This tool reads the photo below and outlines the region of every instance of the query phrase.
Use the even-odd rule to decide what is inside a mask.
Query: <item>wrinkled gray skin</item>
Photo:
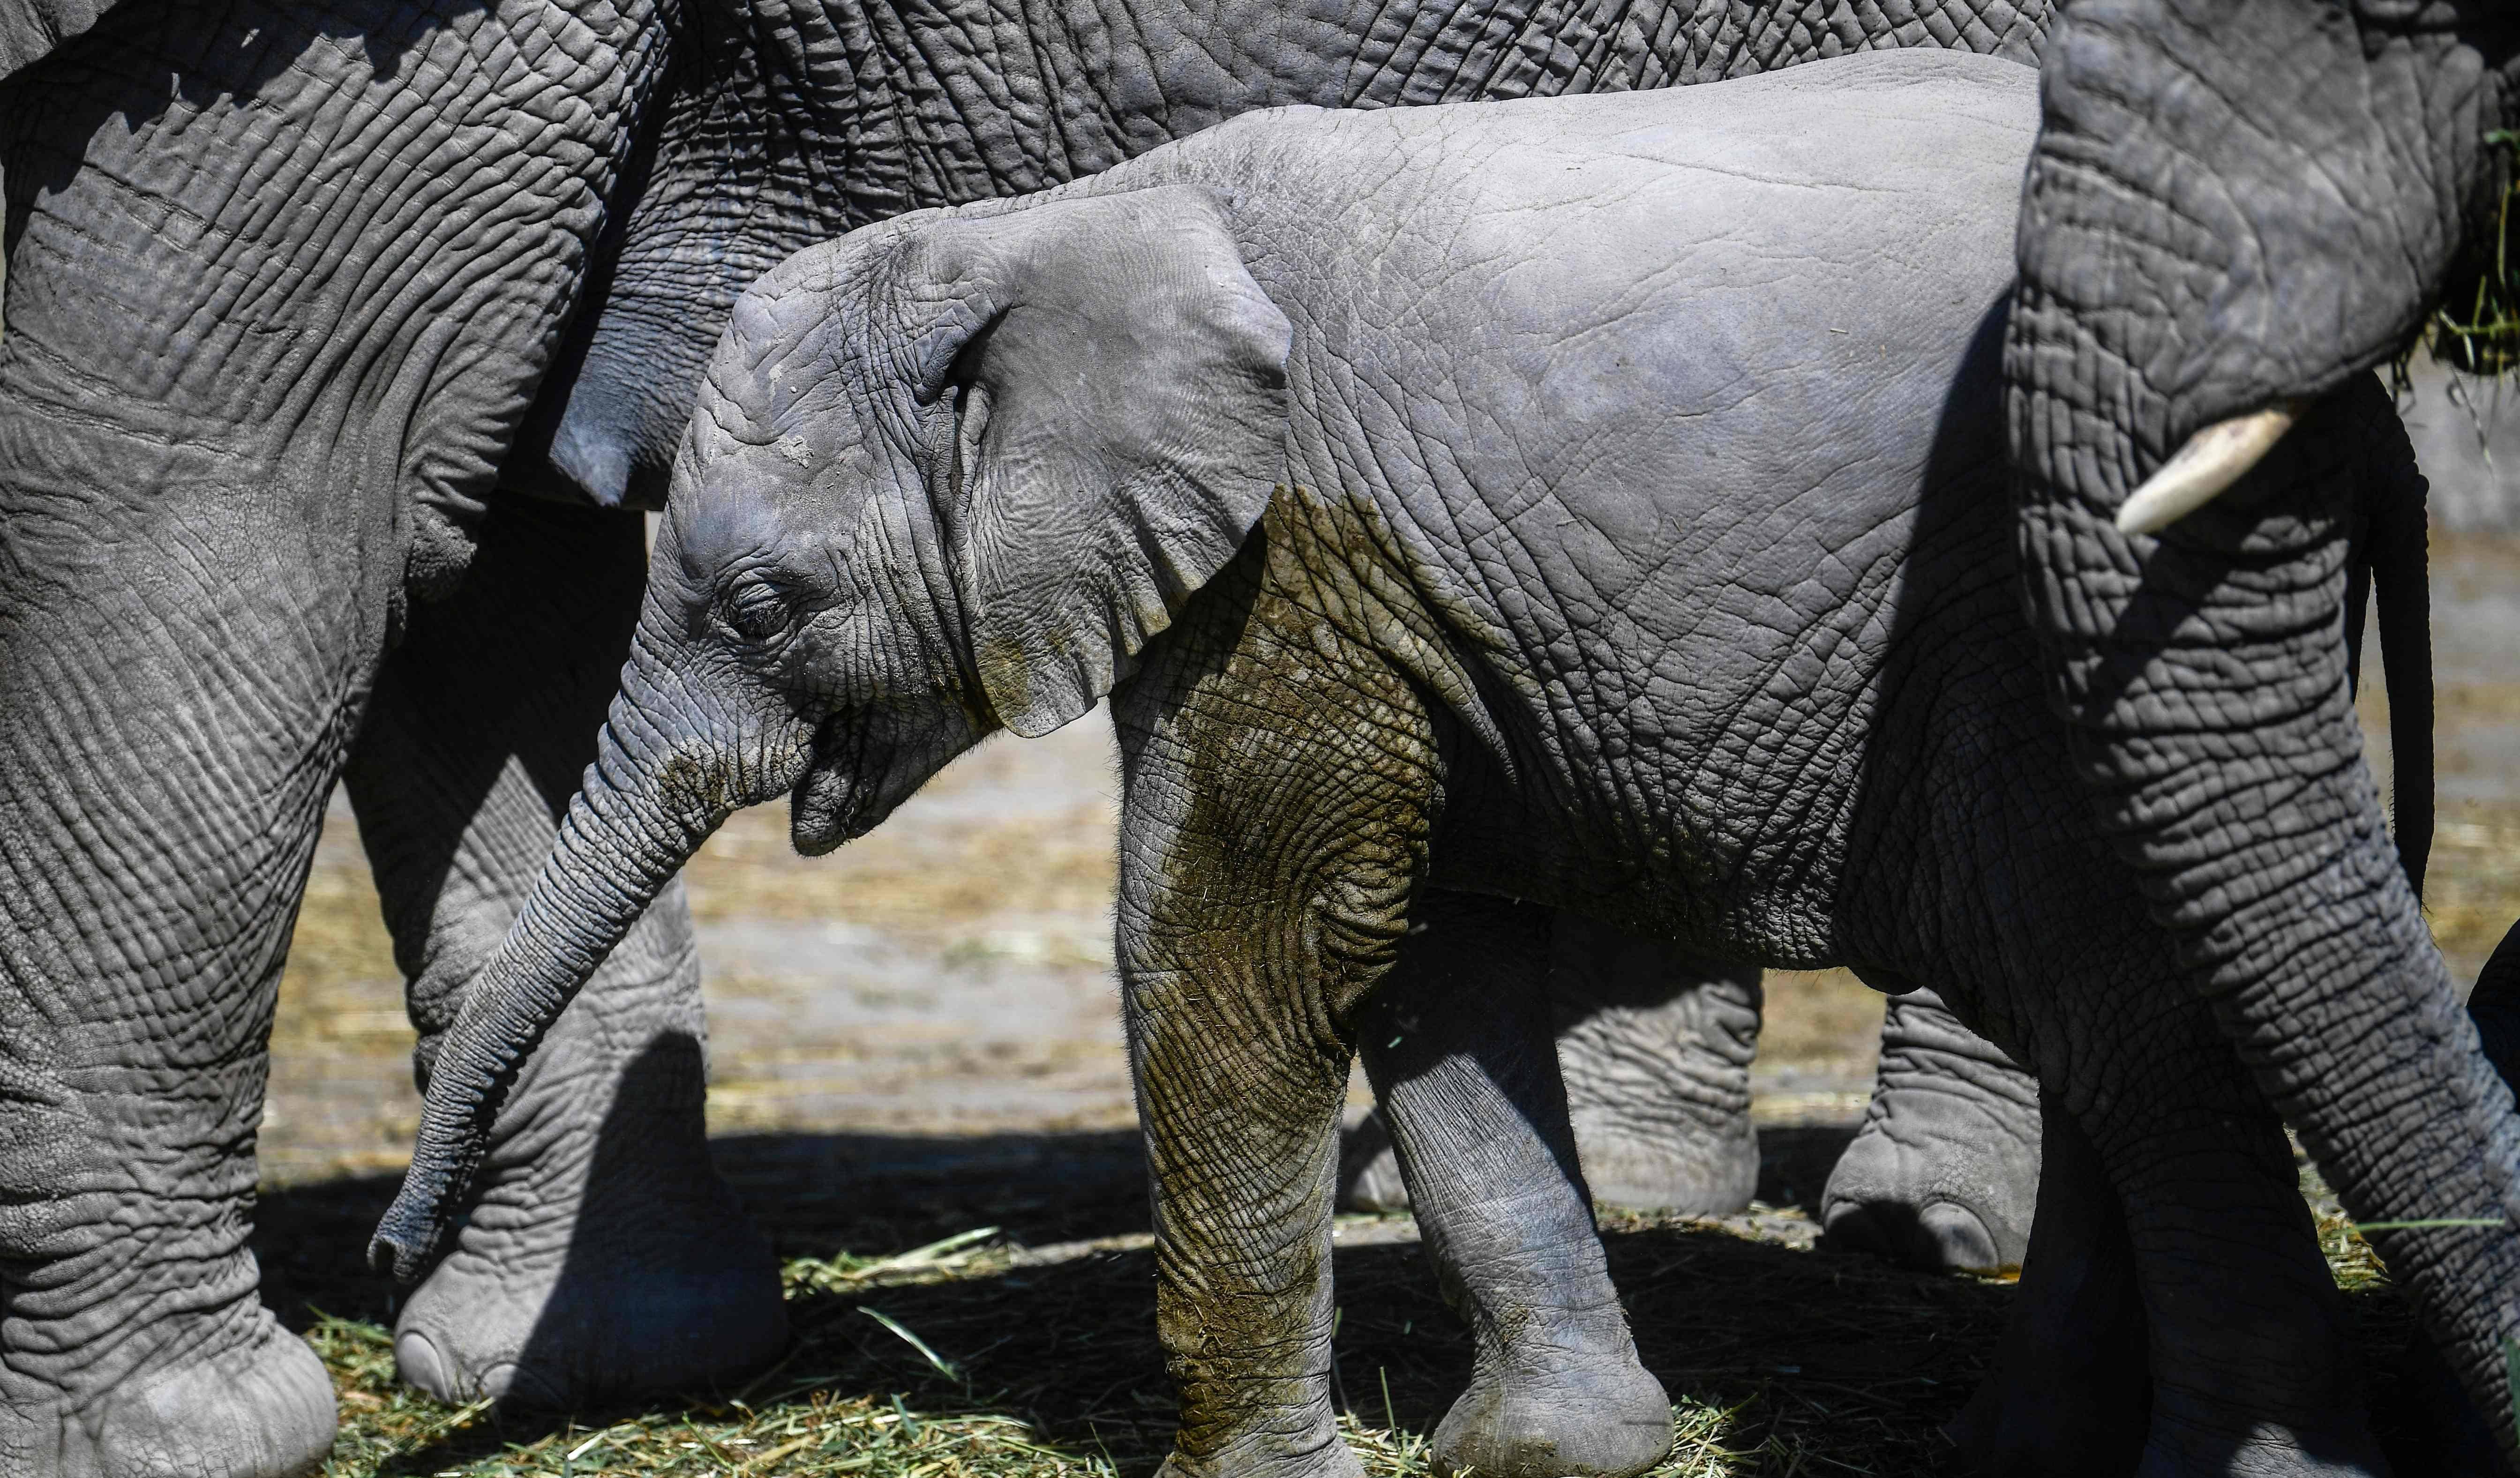
[[[1762,1161],[1747,1108],[1763,1002],[1758,968],[1714,964],[1609,925],[1562,913],[1548,956],[1548,991],[1581,1170],[1597,1201],[1627,1208],[1715,1216],[1742,1210],[1755,1195]],[[1890,999],[1885,1012],[1879,1067],[1865,1119],[1823,1187],[1819,1215],[1831,1247],[1865,1249],[1924,1269],[1988,1269],[2019,1265],[2028,1247],[2039,1172],[2040,1122],[2037,1083],[1953,1015],[1934,991],[1918,988]],[[1342,1142],[1340,1204],[1367,1212],[1404,1210],[1411,1202],[1385,1122],[1378,1110]]]
[[[2440,1391],[2409,1396],[2447,1450],[2408,1458],[2408,1471],[2483,1472],[2516,1456],[2503,1355],[2520,1321],[2520,1128],[2503,1079],[2519,1061],[2520,980],[2508,943],[2464,1014],[2371,813],[2369,777],[2352,763],[2352,720],[2309,633],[2333,602],[2346,531],[2316,446],[2366,397],[2367,371],[2407,347],[2436,306],[2472,304],[2474,274],[2491,260],[2509,156],[2487,137],[2520,123],[2520,14],[2485,0],[2337,4],[2299,0],[2080,0],[2055,36],[2019,229],[2022,286],[2004,363],[2029,597],[2051,704],[2070,722],[2078,780],[2119,857],[2138,870],[2151,915],[2176,930],[2203,998],[2358,1219],[2483,1219],[2500,1225],[2382,1230],[2371,1236],[2422,1313],[2440,1377],[2465,1388],[2465,1412]],[[2200,428],[2286,401],[2310,403],[2304,422],[2228,493],[2154,537],[2121,535],[2112,516],[2136,486]],[[2133,1203],[2138,1152],[2101,1145],[2106,1171]],[[2037,1255],[2025,1274],[2025,1305],[2042,1282]]]
[[[1739,1210],[1753,1197],[1761,1163],[1749,1115],[1749,1072],[1763,1014],[1760,970],[1707,961],[1571,914],[1561,914],[1551,932],[1547,957],[1548,997],[1581,1170],[1595,1200],[1624,1207],[1718,1215]],[[1353,1210],[1407,1210],[1409,1193],[1384,1118],[1378,1110],[1342,1142],[1339,1201]]]
[[[1402,1168],[1479,1352],[1470,1386],[1437,1434],[1443,1460],[1509,1474],[1632,1472],[1667,1441],[1661,1393],[1636,1366],[1586,1210],[1539,1003],[1488,971],[1398,968],[1404,938],[1451,938],[1450,959],[1546,960],[1550,920],[1497,889],[1746,964],[1847,963],[1883,984],[1935,977],[1952,1007],[2048,1085],[2039,1265],[2066,1294],[2130,1267],[2145,1290],[2132,1325],[2008,1350],[1978,1409],[2045,1416],[2016,1472],[2377,1472],[2330,1281],[2275,1117],[2092,815],[2019,600],[1998,381],[2032,79],[1997,64],[1920,55],[1859,59],[1685,93],[1423,112],[1282,114],[1238,122],[1034,202],[920,216],[800,254],[740,304],[687,444],[621,695],[553,858],[443,1052],[413,1170],[375,1249],[408,1276],[442,1238],[509,1076],[644,901],[732,809],[790,792],[800,850],[839,845],[995,726],[1045,733],[1111,691],[1125,756],[1118,952],[1156,1199],[1159,1326],[1184,1402],[1173,1473],[1353,1472],[1328,1406],[1328,1206],[1347,1063],[1360,1051],[1393,1119]],[[2385,397],[2369,383],[2298,441],[2327,499],[2420,482]],[[2301,627],[2296,654],[2345,690],[2341,560],[2326,618]]]
[[[1248,109],[1298,101],[1372,106],[1688,83],[1875,45],[1958,45],[2032,57],[2048,11],[2003,0],[1697,4],[1314,5],[1297,21],[1272,3],[867,6],[347,0],[309,6],[0,0],[0,181],[7,188],[7,334],[0,345],[0,1472],[280,1474],[311,1463],[332,1435],[331,1390],[311,1357],[259,1307],[247,1241],[271,998],[326,794],[345,775],[405,971],[424,1068],[548,851],[627,646],[644,566],[631,507],[657,502],[706,357],[741,288],[796,248],[908,208],[1041,189]],[[736,1376],[784,1338],[770,1262],[703,1157],[698,973],[680,895],[667,890],[514,1089],[477,1217],[397,1317],[403,1373],[431,1392],[576,1404]]]

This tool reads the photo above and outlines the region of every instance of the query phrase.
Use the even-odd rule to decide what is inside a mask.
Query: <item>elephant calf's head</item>
[[[1000,724],[1027,737],[1049,732],[1087,711],[1257,525],[1282,472],[1288,324],[1246,272],[1215,198],[1192,188],[1058,199],[984,215],[916,215],[800,253],[764,278],[735,308],[678,460],[642,619],[599,753],[532,896],[439,1053],[414,1166],[374,1250],[407,1279],[424,1271],[479,1159],[506,1082],[550,1022],[662,886],[727,814],[792,788],[794,843],[814,854],[864,832],[951,757]]]
[[[772,708],[819,735],[796,803],[797,844],[819,851],[866,829],[936,766],[995,724],[1037,737],[1083,714],[1255,526],[1279,476],[1289,325],[1247,274],[1211,196],[1180,188],[1052,202],[991,216],[922,216],[805,251],[764,279],[737,308],[678,467],[655,572],[652,645],[668,647],[689,705],[742,714],[738,727]]]

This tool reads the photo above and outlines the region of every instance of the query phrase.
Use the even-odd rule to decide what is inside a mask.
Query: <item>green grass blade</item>
[[[961,1383],[964,1378],[959,1366],[944,1359],[917,1334],[887,1315],[869,1307],[861,1307],[858,1312],[875,1321],[909,1344],[928,1362],[936,1370],[951,1380]]]

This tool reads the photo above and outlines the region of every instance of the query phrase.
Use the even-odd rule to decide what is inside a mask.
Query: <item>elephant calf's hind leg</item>
[[[1359,1047],[1392,1130],[1420,1226],[1450,1301],[1471,1325],[1475,1349],[1472,1381],[1434,1434],[1438,1470],[1473,1470],[1497,1478],[1625,1478],[1659,1463],[1672,1445],[1671,1408],[1665,1391],[1640,1361],[1605,1263],[1576,1163],[1547,1008],[1535,981],[1550,954],[1552,912],[1501,900],[1429,890],[1420,893],[1399,964],[1361,1015]]]
[[[1552,1003],[1558,1060],[1585,1179],[1597,1200],[1624,1208],[1690,1215],[1727,1215],[1743,1209],[1755,1195],[1761,1161],[1750,1114],[1750,1071],[1761,1022],[1760,970],[1708,964],[1676,948],[1557,911],[1549,951],[1528,965],[1535,977],[1522,985]],[[1411,1197],[1392,1151],[1385,1113],[1378,1111],[1348,1138],[1339,1180],[1342,1204],[1365,1211],[1408,1210]],[[1503,959],[1473,954],[1461,960],[1459,969],[1497,975],[1509,967]],[[1429,955],[1450,946],[1433,941],[1412,941],[1412,955]]]

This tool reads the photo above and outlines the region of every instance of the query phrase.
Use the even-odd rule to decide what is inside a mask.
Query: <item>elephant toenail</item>
[[[1966,1271],[1996,1271],[2003,1261],[1985,1223],[1969,1209],[1951,1202],[1929,1202],[1918,1214],[1921,1233],[1942,1266]]]
[[[406,1330],[396,1336],[394,1347],[398,1372],[402,1380],[440,1401],[453,1402],[465,1399],[450,1389],[448,1366],[434,1343],[425,1335],[415,1330]]]

